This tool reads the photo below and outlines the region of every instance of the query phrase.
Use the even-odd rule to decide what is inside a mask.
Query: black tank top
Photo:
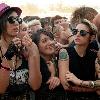
[[[77,76],[75,77],[77,77],[82,80],[95,80],[95,60],[97,55],[96,54],[96,53],[88,49],[87,48],[86,55],[84,57],[80,57],[77,53],[74,47],[70,46],[72,47],[68,47],[67,49],[69,56],[69,70]]]

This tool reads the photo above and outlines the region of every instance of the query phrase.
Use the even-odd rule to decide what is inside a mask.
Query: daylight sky
[[[0,0],[0,3],[4,2],[11,6],[16,6],[21,7],[19,6],[30,4],[34,4],[38,6],[38,7],[43,9],[47,11],[48,13],[47,14],[43,12],[43,14],[41,13],[40,12],[38,16],[45,16],[50,15],[51,17],[51,15],[53,16],[58,13],[53,12],[53,14],[48,11],[48,9],[49,5],[53,5],[56,4],[57,6],[57,3],[61,3],[65,5],[66,6],[79,7],[85,5],[83,6],[88,6],[92,7],[98,11],[99,13],[100,11],[100,0]],[[24,12],[23,10],[24,13],[21,15],[24,16],[26,15],[26,11]],[[66,14],[63,14],[63,16],[66,16]],[[61,16],[61,11],[60,14]],[[31,14],[33,15],[32,12]]]
[[[43,8],[48,6],[50,4],[54,4],[58,2],[58,3],[61,2],[62,2],[67,5],[78,6],[83,5],[94,6],[98,6],[99,8],[100,4],[100,0],[0,0],[0,2],[5,2],[9,4],[17,6],[22,5],[29,3],[32,3],[37,5],[43,7]]]

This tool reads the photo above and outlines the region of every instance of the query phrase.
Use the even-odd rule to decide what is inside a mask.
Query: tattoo
[[[61,49],[59,53],[59,60],[65,60],[69,59],[69,56],[66,50],[67,49]]]

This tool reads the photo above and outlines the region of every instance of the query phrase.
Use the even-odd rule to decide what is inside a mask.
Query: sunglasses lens
[[[18,17],[16,17],[10,16],[9,18],[8,16],[8,21],[10,24],[14,24],[16,20],[19,24],[22,24],[22,19]]]
[[[15,20],[13,16],[11,16],[8,18],[8,22],[11,24],[14,24],[15,22]]]
[[[87,32],[84,30],[80,30],[80,35],[82,36],[86,36]]]
[[[22,24],[22,18],[19,18],[18,16],[17,20],[19,24]]]
[[[72,32],[73,35],[76,35],[78,31],[77,29],[73,29]]]

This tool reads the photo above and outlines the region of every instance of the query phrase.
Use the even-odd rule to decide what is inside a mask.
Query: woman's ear
[[[94,41],[95,39],[96,41],[96,35],[91,35],[90,38],[90,42]]]

